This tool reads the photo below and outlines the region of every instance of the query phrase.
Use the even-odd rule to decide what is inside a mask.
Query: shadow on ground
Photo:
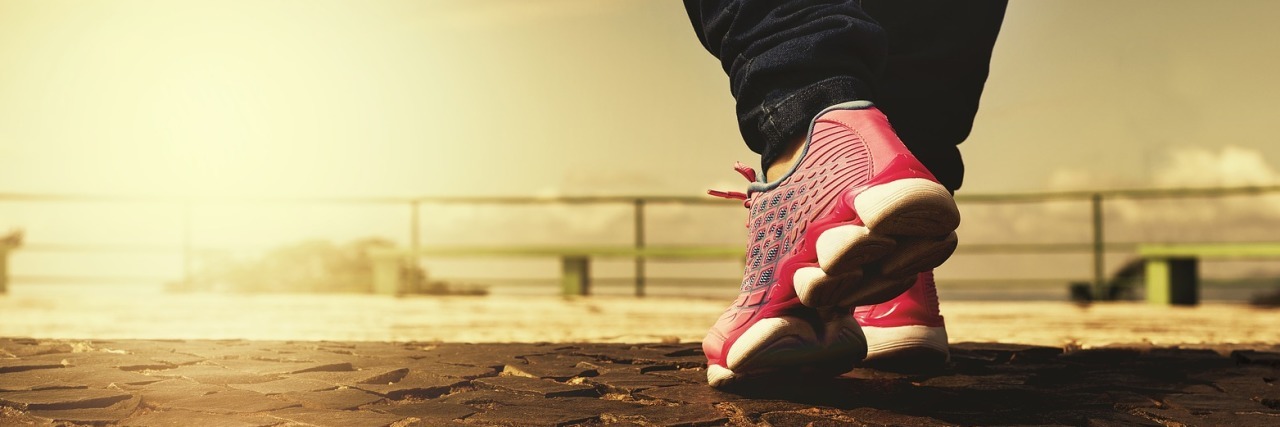
[[[1273,345],[1234,345],[1200,349],[1144,347],[1063,351],[1057,348],[1000,344],[964,343],[953,345],[951,367],[931,374],[902,374],[861,368],[841,378],[773,383],[725,392],[706,387],[703,357],[697,344],[482,344],[222,341],[49,341],[0,338],[0,425],[28,424],[293,426],[616,425],[932,426],[937,425],[1280,425],[1280,347]]]

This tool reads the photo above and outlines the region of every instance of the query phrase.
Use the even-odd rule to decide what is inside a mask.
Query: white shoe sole
[[[835,376],[851,370],[856,362],[863,359],[866,353],[866,341],[860,328],[854,319],[847,317],[840,319],[834,319],[823,325],[822,331],[816,331],[809,322],[799,318],[785,317],[762,319],[741,335],[729,350],[724,366],[712,364],[708,366],[707,377],[709,384],[714,387],[724,387],[763,377],[775,378],[779,375],[804,376]]]
[[[834,313],[855,306],[878,304],[890,300],[908,289],[915,281],[916,274],[939,266],[951,256],[957,245],[955,231],[961,218],[951,194],[938,183],[923,178],[908,178],[870,187],[855,197],[854,206],[865,226],[843,225],[822,232],[815,243],[819,266],[801,268],[794,273],[793,282],[799,300],[807,306]]]
[[[896,370],[928,370],[940,368],[949,360],[949,352],[948,339],[945,327],[932,327],[917,325],[896,327],[862,327],[868,346],[868,353],[863,363],[872,366],[880,365],[892,367]]]

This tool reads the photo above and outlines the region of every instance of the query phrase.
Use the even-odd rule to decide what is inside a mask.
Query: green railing
[[[274,205],[364,205],[401,206],[407,209],[406,231],[409,251],[420,254],[423,249],[422,217],[429,216],[432,206],[459,205],[616,205],[631,206],[633,211],[632,245],[638,249],[646,247],[646,208],[663,204],[740,206],[740,202],[701,196],[577,196],[551,197],[210,197],[194,198],[121,195],[0,193],[0,210],[9,203],[95,202],[117,204],[153,204],[182,209],[182,244],[177,246],[116,244],[108,245],[81,245],[41,243],[38,236],[29,236],[33,241],[13,250],[51,252],[112,253],[181,253],[185,278],[189,279],[192,273],[192,263],[198,249],[192,239],[192,206],[196,204],[227,203]],[[1030,243],[962,244],[957,252],[964,254],[1040,254],[1091,253],[1093,258],[1093,284],[1099,290],[1106,281],[1105,255],[1109,252],[1133,252],[1141,242],[1107,242],[1104,220],[1104,205],[1109,200],[1203,198],[1280,193],[1280,185],[1215,188],[1136,189],[999,194],[960,194],[956,198],[960,205],[1017,204],[1062,201],[1087,201],[1090,205],[1092,240],[1088,243]],[[645,295],[646,266],[643,258],[637,258],[635,264],[635,295]],[[135,278],[101,277],[95,278],[77,277],[105,282],[113,282]],[[57,277],[30,278],[32,282],[57,282]],[[0,292],[4,291],[4,279],[0,277]]]

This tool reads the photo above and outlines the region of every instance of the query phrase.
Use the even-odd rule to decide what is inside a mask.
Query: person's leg
[[[962,185],[964,168],[957,146],[969,136],[988,74],[993,47],[1004,17],[1007,0],[952,1],[948,0],[862,0],[862,8],[888,32],[888,55],[883,74],[876,81],[876,104],[889,118],[899,136],[924,165],[953,193]]]
[[[992,49],[1003,19],[1006,1],[886,0],[863,0],[863,8],[887,30],[889,41],[889,55],[884,73],[878,81],[877,104],[891,120],[899,136],[916,157],[953,193],[961,186],[964,171],[958,146],[969,134],[988,73]],[[915,285],[901,295],[885,303],[857,308],[854,314],[865,334],[869,350],[865,363],[896,370],[927,370],[941,367],[948,357],[948,346],[944,320],[940,312],[932,271],[920,274]]]
[[[716,387],[767,374],[806,372],[824,375],[844,373],[866,354],[866,341],[850,311],[853,306],[877,304],[890,300],[914,285],[917,274],[941,264],[953,252],[959,216],[949,192],[912,154],[894,132],[884,114],[869,101],[885,56],[884,32],[862,12],[856,0],[808,5],[798,1],[770,2],[690,3],[693,20],[704,45],[721,59],[737,100],[741,131],[749,146],[762,154],[764,164],[777,172],[750,186],[748,193],[715,193],[744,200],[750,209],[748,255],[741,293],[710,330],[702,345],[708,360],[708,381]],[[755,182],[755,172],[739,166],[742,175]]]
[[[685,5],[696,33],[706,49],[719,59],[730,80],[730,90],[736,101],[739,126],[746,145],[761,155],[761,163],[766,169],[779,158],[793,162],[814,116],[827,107],[849,101],[874,99],[873,89],[885,65],[888,44],[884,30],[861,9],[858,1],[810,1],[686,0]]]

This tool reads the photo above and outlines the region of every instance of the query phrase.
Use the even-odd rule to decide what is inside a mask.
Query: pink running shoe
[[[773,182],[756,182],[756,172],[740,163],[734,168],[752,182],[747,193],[711,191],[714,196],[742,199],[749,210],[747,259],[741,293],[710,330],[702,345],[708,360],[708,383],[719,388],[743,379],[778,374],[840,375],[865,356],[866,343],[861,329],[849,313],[853,306],[879,304],[900,295],[915,283],[917,274],[940,265],[955,250],[959,215],[950,193],[922,166],[897,137],[884,115],[869,102],[859,101],[832,106],[816,116],[798,164],[784,176]]]
[[[864,363],[881,368],[899,371],[925,371],[941,368],[949,358],[948,343],[944,320],[939,311],[939,305],[932,271],[919,273],[913,286],[901,295],[885,303],[856,307],[852,314],[861,326],[866,338],[868,350]]]

